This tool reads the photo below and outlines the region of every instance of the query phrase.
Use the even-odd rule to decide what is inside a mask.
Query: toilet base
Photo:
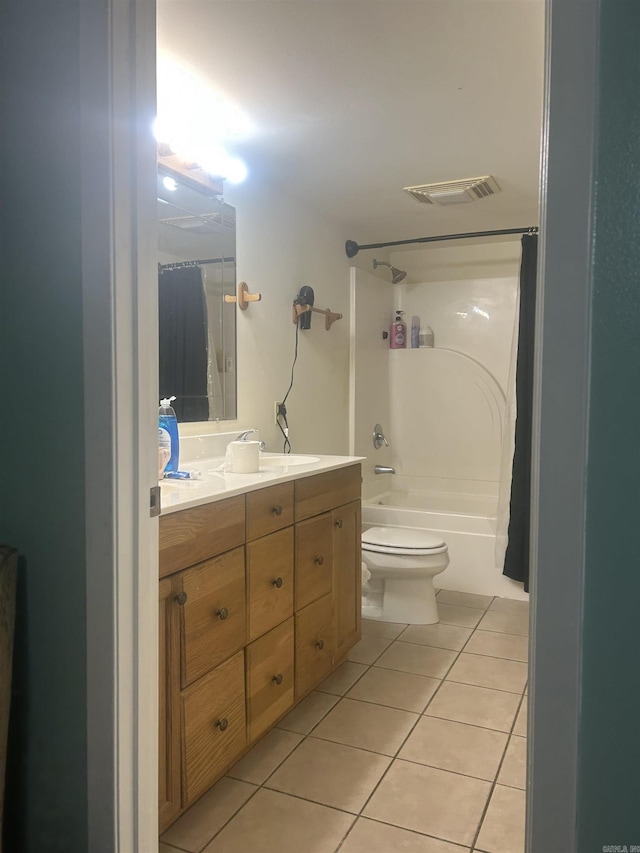
[[[382,621],[421,625],[438,623],[439,619],[432,577],[416,579],[384,579],[384,588],[380,607],[367,607],[368,613],[362,612],[365,618]]]

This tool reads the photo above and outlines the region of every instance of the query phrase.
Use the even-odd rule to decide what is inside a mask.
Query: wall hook
[[[239,294],[236,296],[225,295],[223,300],[227,303],[237,303],[239,308],[242,310],[247,310],[249,302],[257,302],[262,300],[262,293],[249,293],[249,288],[246,282],[243,281],[238,283],[237,293]]]
[[[293,303],[292,312],[292,320],[295,325],[298,321],[298,318],[305,313],[312,312],[322,314],[325,316],[325,329],[328,331],[333,323],[343,318],[343,314],[333,312],[329,309],[321,309],[313,307],[310,305],[301,305]]]

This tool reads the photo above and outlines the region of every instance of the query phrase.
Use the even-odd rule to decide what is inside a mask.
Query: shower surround
[[[351,268],[351,338],[350,453],[368,457],[363,467],[363,523],[418,527],[441,533],[449,545],[450,565],[436,581],[444,588],[515,598],[527,598],[520,585],[503,576],[495,558],[497,505],[501,475],[503,432],[507,418],[506,396],[509,384],[518,290],[519,243],[510,241],[478,246],[434,248],[393,253],[392,264],[410,271],[404,283],[393,285],[359,268]],[[415,314],[435,331],[434,349],[390,350],[382,335],[397,308],[403,309],[408,320]],[[391,446],[374,451],[370,432],[377,421],[384,427]],[[397,475],[374,475],[373,465],[392,465]]]

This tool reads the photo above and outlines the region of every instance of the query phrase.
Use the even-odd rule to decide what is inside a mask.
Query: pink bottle
[[[403,311],[397,310],[396,313],[396,317],[390,328],[390,348],[394,349],[405,348],[407,344],[406,325],[402,320]]]

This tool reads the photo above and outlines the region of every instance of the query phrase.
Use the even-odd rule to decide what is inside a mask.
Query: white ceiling
[[[251,170],[248,181],[266,182],[299,196],[345,225],[346,236],[361,243],[536,224],[544,58],[544,0],[158,0],[158,51],[179,60],[244,109],[256,126],[256,135],[235,148]],[[418,203],[401,190],[405,186],[489,174],[496,178],[503,192],[472,204],[443,208]]]

